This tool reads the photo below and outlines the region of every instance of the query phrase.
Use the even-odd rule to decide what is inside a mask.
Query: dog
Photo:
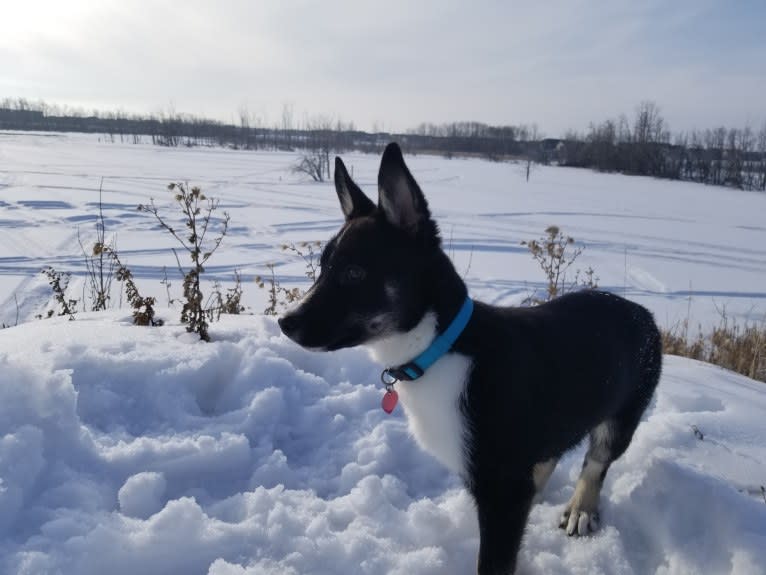
[[[609,467],[626,449],[659,381],[662,366],[661,337],[651,313],[637,304],[607,292],[588,290],[566,294],[536,307],[498,307],[469,299],[465,284],[442,248],[439,232],[423,193],[404,162],[400,146],[391,142],[384,151],[379,169],[377,206],[354,184],[340,157],[335,162],[335,187],[346,222],[322,251],[320,275],[300,304],[278,320],[283,333],[303,347],[326,351],[361,345],[370,346],[374,358],[383,366],[384,408],[390,412],[400,397],[411,431],[418,443],[462,479],[476,504],[480,535],[478,574],[513,574],[533,497],[542,490],[561,455],[589,435],[589,446],[572,496],[565,508],[559,525],[570,535],[585,535],[597,527],[600,490]]]

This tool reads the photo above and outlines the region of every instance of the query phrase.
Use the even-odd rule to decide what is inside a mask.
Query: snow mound
[[[479,532],[472,501],[458,481],[413,443],[400,410],[387,417],[379,407],[378,368],[361,348],[322,355],[301,350],[281,336],[273,319],[249,316],[229,317],[212,327],[212,344],[199,343],[178,324],[151,329],[132,326],[126,313],[85,314],[72,323],[54,318],[0,331],[0,572],[35,574],[185,574],[236,575],[308,573],[424,574],[463,573],[474,571]],[[766,483],[766,386],[704,364],[669,356],[657,395],[628,452],[609,471],[602,497],[602,530],[591,538],[569,539],[556,526],[556,520],[574,485],[584,448],[565,455],[531,514],[519,565],[525,573],[759,573],[766,564],[766,506],[759,487]]]

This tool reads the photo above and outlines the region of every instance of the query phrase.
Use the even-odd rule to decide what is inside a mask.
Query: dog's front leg
[[[478,575],[512,575],[515,570],[517,556],[529,512],[535,492],[534,483],[530,477],[523,479],[506,479],[494,478],[485,484],[475,486],[472,490],[477,505],[480,534],[480,545],[478,563]]]

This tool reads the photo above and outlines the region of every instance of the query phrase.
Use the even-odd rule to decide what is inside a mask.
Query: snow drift
[[[387,417],[379,407],[378,368],[361,348],[322,355],[300,349],[281,336],[274,320],[253,316],[231,316],[212,326],[213,343],[203,344],[176,324],[153,329],[131,326],[128,313],[85,314],[72,323],[58,318],[0,330],[0,570],[10,574],[190,574],[235,575],[273,573],[457,574],[473,571],[479,536],[473,504],[459,482],[413,443],[400,410]],[[602,530],[591,538],[569,539],[555,523],[573,488],[583,453],[582,447],[564,457],[532,512],[520,558],[520,569],[527,573],[762,573],[766,562],[766,504],[759,489],[766,481],[766,386],[705,364],[666,356],[665,372],[654,400],[629,449],[608,474],[602,498]]]

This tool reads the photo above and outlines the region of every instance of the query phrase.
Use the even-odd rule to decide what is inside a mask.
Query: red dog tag
[[[388,414],[392,413],[397,404],[398,400],[398,393],[393,389],[389,389],[385,394],[382,400],[382,409]]]

